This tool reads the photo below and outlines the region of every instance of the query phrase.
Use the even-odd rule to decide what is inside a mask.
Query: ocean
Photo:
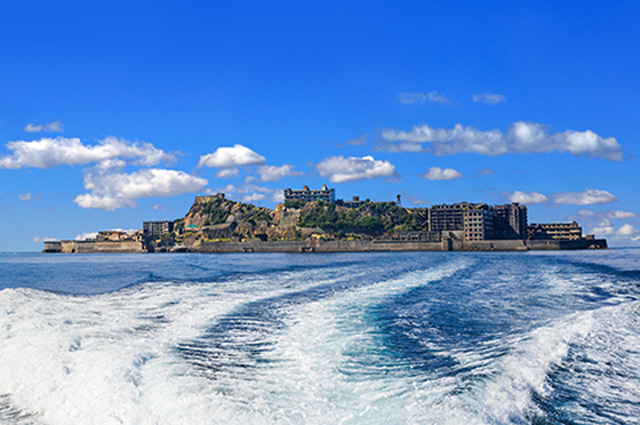
[[[166,254],[132,255],[0,253],[0,423],[5,424],[470,424],[640,424],[640,249],[614,249],[606,251],[545,252],[289,254]]]

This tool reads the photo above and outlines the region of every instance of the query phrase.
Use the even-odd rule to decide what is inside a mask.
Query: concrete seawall
[[[282,252],[287,253],[310,252],[364,252],[399,251],[438,251],[442,250],[442,245],[438,242],[404,242],[362,241],[330,241],[318,242],[296,241],[280,241],[270,242],[253,241],[249,242],[204,242],[189,249],[190,252],[222,253],[227,252]]]
[[[440,242],[402,241],[386,241],[382,240],[364,241],[281,241],[267,242],[259,241],[237,242],[199,242],[180,251],[203,253],[242,253],[246,252],[277,253],[295,253],[366,252],[436,251],[508,251],[553,250],[607,249],[606,239],[584,239],[568,241],[560,240],[534,240],[530,241],[516,240],[496,240],[465,242],[458,240],[446,239]],[[60,241],[56,242],[46,242],[43,252],[52,253],[141,253],[146,251],[141,242],[125,241],[121,242],[73,241]]]
[[[534,241],[510,240],[497,240],[466,242],[447,240],[440,242],[398,241],[335,241],[313,242],[301,241],[253,242],[204,242],[189,249],[190,252],[218,253],[233,252],[363,252],[434,251],[509,251],[603,249],[607,248],[606,240],[586,240],[564,241],[556,240]]]
[[[45,245],[43,252],[48,253],[139,253],[146,252],[141,242],[127,241],[47,241]]]

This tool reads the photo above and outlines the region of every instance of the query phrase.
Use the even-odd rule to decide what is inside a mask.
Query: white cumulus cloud
[[[24,131],[32,133],[39,132],[48,132],[61,133],[64,131],[64,127],[61,122],[56,120],[52,122],[44,124],[39,124],[29,123],[24,127]]]
[[[397,100],[404,104],[421,103],[429,102],[436,103],[449,104],[450,102],[448,98],[442,94],[436,91],[431,91],[426,93],[416,92],[404,92],[397,95]]]
[[[286,177],[297,177],[303,174],[302,172],[296,171],[293,165],[286,164],[281,166],[273,166],[267,165],[261,166],[257,168],[257,172],[260,176],[260,180],[264,181],[275,182],[279,181]]]
[[[633,225],[626,223],[621,226],[616,232],[617,235],[624,236],[628,236],[636,234],[637,232]]]
[[[534,204],[547,202],[548,198],[543,194],[536,192],[531,192],[515,191],[508,194],[507,198],[509,202],[513,202],[527,204]]]
[[[34,242],[40,243],[45,242],[49,242],[60,241],[60,239],[61,238],[36,236],[31,240]]]
[[[83,208],[101,209],[109,211],[123,207],[135,207],[137,199],[149,197],[168,197],[202,190],[209,183],[205,179],[193,176],[181,171],[166,169],[145,169],[130,173],[120,173],[95,169],[85,174],[84,186],[90,193],[82,194],[75,197],[74,202]]]
[[[18,199],[24,201],[33,201],[40,200],[40,198],[39,197],[34,195],[30,192],[24,192],[26,193],[22,193],[18,194]]]
[[[221,147],[212,153],[200,157],[198,167],[230,168],[247,165],[258,165],[266,163],[266,158],[250,149],[240,144],[236,144],[232,147]]]
[[[483,103],[491,105],[495,105],[505,101],[506,100],[504,96],[500,94],[486,93],[482,94],[477,94],[473,96],[472,101],[478,103]]]
[[[364,133],[353,139],[350,139],[344,142],[339,144],[338,147],[353,146],[363,146],[367,144],[368,142],[368,137],[369,137],[367,133]]]
[[[622,148],[614,137],[603,138],[591,130],[581,131],[570,130],[549,134],[545,125],[535,123],[519,121],[512,124],[506,134],[497,129],[483,131],[470,126],[464,127],[458,123],[451,129],[433,128],[428,125],[415,126],[409,131],[388,128],[382,129],[381,136],[383,143],[377,149],[393,152],[415,152],[428,151],[436,155],[446,155],[462,153],[472,153],[495,156],[510,153],[568,152],[573,155],[579,156],[598,157],[614,161],[622,161]]]
[[[269,200],[273,202],[279,203],[284,201],[284,194],[282,189],[265,187],[253,184],[245,184],[238,186],[230,184],[222,188],[217,188],[217,192],[228,194],[232,198],[238,199],[242,202],[251,203],[256,201]]]
[[[552,195],[552,199],[557,203],[562,204],[580,205],[603,204],[617,202],[617,198],[612,194],[604,190],[588,189],[582,192],[575,192],[557,193]]]
[[[328,177],[331,182],[338,183],[346,182],[364,179],[370,179],[378,177],[397,177],[398,175],[394,165],[387,161],[383,160],[375,160],[372,156],[354,157],[333,156],[324,159],[315,166],[321,176]]]
[[[155,147],[149,143],[143,142],[131,142],[113,137],[108,137],[94,145],[84,145],[79,138],[70,138],[59,137],[55,138],[45,138],[35,141],[13,141],[8,143],[7,147],[11,154],[0,158],[0,168],[8,169],[31,168],[50,168],[62,165],[75,165],[95,163],[122,159],[133,160],[135,164],[146,165],[154,165],[162,161],[172,161],[175,156]]]
[[[626,211],[616,210],[612,210],[605,213],[607,218],[612,219],[625,219],[634,218],[638,217],[635,213]]]
[[[428,152],[423,143],[414,141],[398,141],[396,142],[380,144],[376,147],[377,150],[389,152],[400,152],[417,153]]]
[[[239,169],[237,168],[224,168],[220,170],[216,173],[216,177],[221,178],[231,178],[238,177],[239,175]]]
[[[256,201],[260,201],[269,199],[268,195],[264,193],[254,192],[256,193],[253,193],[242,196],[241,201],[247,203],[252,203]]]
[[[423,144],[431,143],[429,150],[435,155],[447,155],[466,152],[493,156],[507,153],[508,149],[504,136],[500,130],[481,131],[470,126],[464,127],[457,123],[452,129],[433,128],[427,125],[414,126],[410,132],[387,128],[382,130],[381,136],[387,143],[382,146],[380,150],[393,151],[399,151],[418,152],[426,149]]]
[[[427,171],[422,177],[429,180],[451,180],[464,177],[465,176],[456,170],[451,168],[447,168],[443,169],[437,166],[429,167],[428,173]]]
[[[612,236],[615,238],[625,239],[638,234],[638,231],[632,224],[626,223],[622,225],[616,230],[611,224],[604,223],[599,226],[595,227],[591,229],[590,233],[598,235],[607,236]],[[638,240],[635,237],[631,240]]]
[[[591,234],[603,236],[610,235],[614,234],[615,232],[614,228],[610,225],[602,225],[604,226],[600,226],[592,228],[590,232]]]
[[[541,124],[520,121],[513,124],[508,133],[510,151],[523,153],[536,152],[567,152],[577,156],[582,155],[590,157],[599,157],[619,162],[622,158],[621,146],[614,137],[604,138],[590,130],[582,131],[584,132],[569,130],[549,135],[545,126]]]
[[[73,239],[77,241],[82,241],[90,239],[95,239],[97,236],[97,232],[85,232],[87,233],[83,233],[76,235],[77,236]]]
[[[583,209],[576,212],[576,214],[568,216],[567,219],[572,220],[584,220],[592,222],[598,221],[607,225],[610,225],[610,220],[625,219],[636,218],[639,216],[633,212],[618,210],[612,210],[596,212]]]
[[[571,216],[569,217],[573,217],[569,219],[575,220],[579,218],[588,218],[590,219],[595,217],[598,216],[598,213],[592,211],[586,210],[579,210],[576,214],[575,216]]]
[[[495,173],[495,172],[487,168],[483,168],[483,169],[477,171],[477,174],[480,175],[494,175]]]
[[[157,203],[155,203],[151,208],[152,210],[157,211],[164,211],[168,210],[168,208],[167,206],[161,205]]]

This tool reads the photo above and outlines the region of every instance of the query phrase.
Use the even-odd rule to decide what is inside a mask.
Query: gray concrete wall
[[[143,247],[141,242],[127,241],[122,241],[118,242],[112,241],[62,241],[58,242],[45,242],[45,247],[43,252],[52,253],[127,253],[139,253],[146,252]]]
[[[441,244],[438,242],[414,242],[392,241],[329,241],[319,242],[297,241],[282,241],[266,242],[252,241],[250,242],[204,242],[188,249],[192,252],[289,252],[374,252],[401,251],[441,251]]]
[[[197,242],[194,246],[188,247],[188,252],[213,253],[227,253],[260,252],[264,253],[335,252],[388,252],[411,251],[506,251],[551,250],[603,249],[608,247],[605,239],[594,240],[584,239],[571,241],[549,240],[535,240],[531,241],[513,240],[469,241],[464,242],[459,240],[447,239],[440,242],[400,241],[322,241],[286,241],[264,242],[260,241],[240,242]],[[140,253],[145,252],[141,242],[125,241],[121,242],[93,241],[63,241],[59,242],[46,242],[44,252],[79,253]]]
[[[190,252],[291,252],[383,252],[414,251],[510,251],[579,249],[600,248],[607,248],[606,240],[588,240],[584,239],[576,241],[560,241],[556,240],[542,241],[500,240],[463,242],[459,240],[444,240],[440,242],[400,241],[335,241],[313,242],[301,241],[253,242],[222,242],[202,243],[195,247],[190,248]]]
[[[490,240],[488,241],[468,241],[464,243],[465,250],[478,251],[525,251],[530,249],[524,240]]]
[[[527,242],[531,250],[566,250],[589,249],[604,249],[608,248],[606,239],[580,239],[576,240],[531,240]]]
[[[45,241],[44,244],[44,248],[42,252],[45,253],[57,253],[62,252],[62,242],[60,241]]]

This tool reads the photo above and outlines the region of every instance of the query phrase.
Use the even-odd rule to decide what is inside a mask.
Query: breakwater
[[[607,249],[607,243],[605,239],[583,239],[574,240],[502,240],[468,241],[456,239],[444,239],[439,242],[411,241],[378,240],[364,241],[346,241],[342,240],[328,241],[277,241],[215,242],[199,241],[191,246],[156,248],[154,252],[236,253],[303,253],[360,252],[440,251],[507,251],[554,250]],[[53,242],[45,242],[44,253],[137,253],[148,252],[141,242],[125,241],[120,242],[86,241],[57,241]]]
[[[48,241],[44,242],[43,253],[142,253],[147,251],[141,242],[135,241],[73,241]]]

